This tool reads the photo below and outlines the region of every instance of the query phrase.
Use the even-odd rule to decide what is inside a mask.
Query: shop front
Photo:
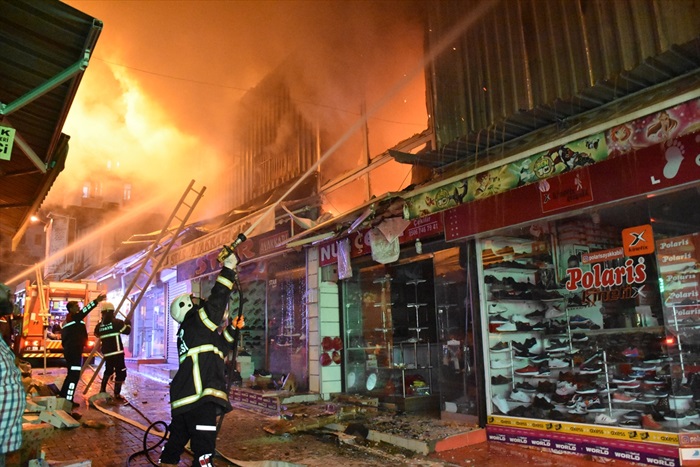
[[[654,465],[692,465],[699,461],[700,427],[700,327],[700,138],[696,100],[616,127],[605,132],[478,175],[463,183],[466,202],[443,213],[447,242],[475,241],[479,290],[474,306],[480,309],[487,424],[488,440],[572,453],[607,457]]]
[[[407,412],[440,412],[473,422],[476,412],[476,403],[473,343],[473,327],[466,297],[465,245],[446,244],[441,237],[443,233],[442,214],[435,214],[399,226],[393,247],[386,247],[376,236],[382,228],[389,233],[388,223],[355,232],[345,239],[329,241],[320,245],[321,266],[336,268],[341,289],[342,329],[343,341],[322,343],[321,365],[341,364],[345,393],[374,397]]]

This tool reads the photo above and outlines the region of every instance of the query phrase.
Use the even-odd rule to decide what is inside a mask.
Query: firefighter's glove
[[[244,317],[243,315],[239,316],[232,316],[231,319],[231,326],[238,329],[242,329],[245,326]]]
[[[236,256],[235,252],[229,255],[223,262],[224,266],[230,269],[235,271],[237,266],[239,262],[237,255]]]
[[[101,294],[94,300],[98,303],[102,302],[103,301],[107,298],[105,294]]]

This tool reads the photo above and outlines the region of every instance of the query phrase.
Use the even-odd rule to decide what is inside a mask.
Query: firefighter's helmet
[[[186,293],[178,296],[173,300],[170,306],[170,315],[176,322],[181,323],[184,319],[187,313],[194,308],[194,304],[192,300],[192,296]]]

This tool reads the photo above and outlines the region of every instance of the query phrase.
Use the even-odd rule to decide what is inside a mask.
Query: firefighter
[[[220,328],[231,293],[237,288],[236,269],[238,261],[234,253],[223,261],[223,265],[207,301],[185,294],[176,297],[171,304],[170,313],[173,319],[180,324],[177,335],[179,368],[170,385],[171,414],[170,435],[160,458],[160,466],[173,466],[177,465],[188,440],[195,457],[195,466],[213,467],[212,459],[216,449],[217,417],[232,410],[226,390],[225,371],[225,356],[233,349],[235,330],[244,327],[243,317],[239,317],[230,309],[229,324],[220,332]]]
[[[81,309],[77,301],[69,301],[66,306],[68,313],[61,329],[61,336],[62,344],[67,370],[67,374],[60,391],[59,396],[73,402],[79,379],[82,366],[82,355],[88,339],[88,335],[84,319],[99,303],[106,299],[106,295],[102,294],[87,304]]]
[[[109,302],[105,302],[102,307],[102,317],[100,321],[96,326],[94,333],[101,340],[101,350],[105,363],[105,368],[102,379],[101,386],[101,392],[106,392],[107,384],[113,373],[115,375],[114,392],[114,400],[118,402],[126,402],[126,400],[121,394],[122,385],[125,381],[127,374],[124,355],[124,350],[121,338],[121,334],[129,335],[131,331],[131,324],[128,317],[123,320],[115,318],[115,308],[113,304]]]

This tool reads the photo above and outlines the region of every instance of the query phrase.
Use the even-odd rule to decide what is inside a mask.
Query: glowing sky
[[[216,215],[222,208],[210,202],[216,197],[217,179],[239,175],[229,161],[236,155],[234,114],[240,97],[293,54],[304,62],[298,89],[314,89],[299,100],[307,112],[318,111],[341,127],[349,127],[358,117],[362,99],[366,99],[368,108],[415,67],[422,57],[422,24],[416,3],[405,1],[178,1],[172,0],[96,1],[68,0],[68,4],[103,21],[105,25],[62,132],[71,136],[67,166],[50,192],[47,202],[71,204],[88,174],[109,169],[132,181],[139,195],[147,188],[158,194],[170,190],[179,196],[192,178],[207,186],[208,212]],[[427,127],[423,75],[418,76],[369,122],[370,151],[375,155]]]

